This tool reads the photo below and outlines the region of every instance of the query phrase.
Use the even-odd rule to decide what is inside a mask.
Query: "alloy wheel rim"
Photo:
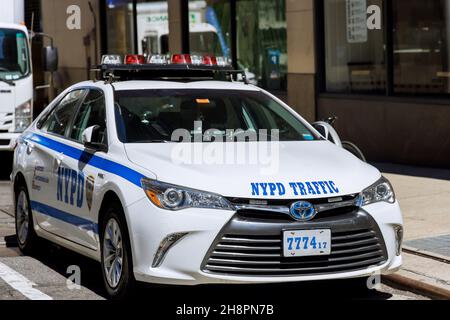
[[[29,222],[29,207],[27,198],[25,192],[21,191],[19,194],[17,202],[16,212],[17,234],[17,238],[21,245],[25,243],[28,236]]]
[[[108,222],[106,226],[104,234],[103,247],[103,261],[106,278],[110,287],[112,288],[116,288],[121,280],[123,268],[123,244],[121,231],[119,226],[116,220],[112,218]]]

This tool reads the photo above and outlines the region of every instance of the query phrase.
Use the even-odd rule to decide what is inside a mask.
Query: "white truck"
[[[2,8],[0,11],[0,151],[12,151],[15,145],[16,138],[31,124],[33,113],[33,84],[29,34],[27,28],[22,24],[24,20],[24,5],[23,0],[2,0]]]
[[[165,54],[169,52],[168,44],[169,24],[168,9],[168,5],[166,1],[162,2],[138,3],[137,8],[137,22],[138,26],[139,52],[146,54]],[[189,1],[189,16],[191,52],[198,54],[206,54],[219,56],[223,56],[224,54],[218,45],[219,41],[218,32],[214,26],[204,21],[204,13],[207,6],[206,1],[201,0],[199,1]]]

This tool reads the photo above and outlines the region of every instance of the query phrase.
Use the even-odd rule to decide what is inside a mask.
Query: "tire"
[[[352,142],[346,141],[342,141],[342,146],[343,148],[351,153],[362,161],[364,162],[368,162],[367,161],[364,155],[360,149],[354,144]]]
[[[134,290],[135,286],[135,281],[133,272],[132,261],[131,248],[127,226],[124,217],[123,209],[120,204],[113,202],[106,208],[105,214],[101,222],[100,236],[101,242],[101,263],[104,285],[109,298],[115,300],[121,300],[130,296]]]
[[[38,246],[38,241],[39,239],[35,232],[34,227],[34,223],[30,203],[28,192],[26,186],[20,185],[17,189],[15,195],[15,224],[17,241],[19,248],[24,255],[29,255],[35,253]]]

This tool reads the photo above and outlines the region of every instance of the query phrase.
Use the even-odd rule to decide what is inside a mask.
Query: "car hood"
[[[227,197],[281,199],[323,198],[327,197],[353,194],[358,193],[378,180],[381,175],[377,169],[361,161],[348,152],[327,141],[305,141],[303,142],[280,142],[277,149],[272,149],[274,156],[270,165],[267,161],[268,157],[259,157],[262,161],[236,161],[233,165],[231,160],[215,158],[215,162],[205,156],[191,159],[188,155],[190,149],[192,153],[198,155],[211,153],[212,144],[225,149],[227,144],[236,151],[239,147],[251,149],[262,145],[258,142],[240,143],[201,143],[185,144],[181,143],[129,144],[125,145],[126,152],[131,162],[155,174],[160,181],[186,187],[213,192]],[[299,189],[299,183],[306,188],[306,194]],[[274,190],[269,192],[272,185]]]

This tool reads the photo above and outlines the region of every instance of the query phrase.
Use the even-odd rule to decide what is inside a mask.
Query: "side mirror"
[[[49,72],[56,72],[58,68],[58,51],[56,47],[52,47],[48,46],[50,47],[44,47],[42,51],[43,63],[43,67],[44,71]]]
[[[327,140],[331,142],[340,147],[342,147],[342,143],[340,138],[333,126],[328,123],[324,121],[320,121],[312,124],[313,127]]]
[[[92,149],[96,151],[102,151],[107,152],[107,146],[100,141],[100,131],[101,127],[97,125],[86,128],[83,132],[82,135],[82,141],[85,147],[89,149]]]

